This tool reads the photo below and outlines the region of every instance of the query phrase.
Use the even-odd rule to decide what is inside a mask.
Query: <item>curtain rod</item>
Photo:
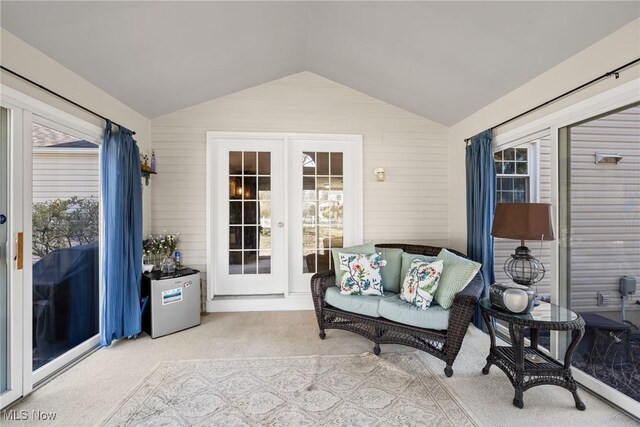
[[[619,72],[639,62],[640,62],[640,58],[636,59],[608,72],[585,83],[559,95],[554,98],[536,106],[524,112],[502,122],[489,129],[493,130],[506,124],[516,120],[537,110],[557,101],[584,88],[613,75],[617,80],[619,77]],[[466,145],[472,138],[467,138],[464,141]]]
[[[106,121],[110,120],[98,113],[77,103],[62,95],[32,80],[12,70],[0,65],[0,69],[9,73],[51,94],[89,113]],[[113,121],[112,124],[122,129],[127,129],[127,128]],[[131,131],[134,136],[136,133],[135,131]]]

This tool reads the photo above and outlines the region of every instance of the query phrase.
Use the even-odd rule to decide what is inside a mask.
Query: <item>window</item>
[[[496,203],[524,203],[530,201],[530,184],[529,147],[518,147],[516,148],[508,148],[494,153],[494,158],[497,176],[496,199]]]
[[[229,274],[271,274],[271,152],[237,151],[230,151],[229,156]]]

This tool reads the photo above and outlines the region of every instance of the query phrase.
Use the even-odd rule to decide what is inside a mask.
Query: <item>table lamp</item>
[[[522,241],[520,246],[515,249],[515,253],[508,258],[504,264],[504,272],[513,282],[530,287],[541,280],[545,274],[544,265],[532,255],[529,249],[525,244],[525,240],[554,240],[551,211],[551,205],[544,203],[497,203],[495,212],[492,231],[494,237],[513,239]]]

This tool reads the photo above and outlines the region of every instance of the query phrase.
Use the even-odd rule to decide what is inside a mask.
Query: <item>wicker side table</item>
[[[490,365],[495,365],[505,372],[515,389],[514,405],[519,408],[524,408],[523,394],[527,389],[540,385],[557,385],[570,391],[574,398],[576,408],[580,410],[587,409],[577,393],[577,385],[571,373],[571,363],[574,352],[578,343],[584,334],[585,323],[580,315],[572,311],[556,305],[542,302],[531,314],[520,315],[508,313],[491,306],[489,298],[484,298],[479,303],[484,321],[489,331],[491,342],[490,352],[485,366],[482,371],[485,375],[489,373]],[[539,330],[571,331],[571,341],[565,354],[564,363],[557,362],[538,349],[538,338]],[[511,346],[497,346],[495,333],[491,318],[499,319],[508,322],[511,341]],[[530,347],[524,347],[524,328],[530,328]],[[539,363],[534,363],[531,359],[535,359]]]

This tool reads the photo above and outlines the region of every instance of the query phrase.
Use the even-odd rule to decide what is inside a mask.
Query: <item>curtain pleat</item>
[[[123,128],[113,131],[111,122],[107,121],[101,155],[101,177],[103,221],[102,256],[102,306],[100,332],[102,346],[108,346],[115,339],[137,335],[141,330],[140,291],[142,267],[142,203],[141,172],[139,158],[139,150],[131,132]]]
[[[488,296],[488,290],[490,285],[495,282],[493,247],[493,239],[491,232],[493,217],[495,209],[496,177],[492,145],[492,130],[487,130],[471,138],[470,144],[466,148],[466,177],[467,211],[467,257],[482,264],[481,270],[485,286],[482,297]],[[473,319],[474,325],[484,330],[484,327],[479,307],[476,306]]]

